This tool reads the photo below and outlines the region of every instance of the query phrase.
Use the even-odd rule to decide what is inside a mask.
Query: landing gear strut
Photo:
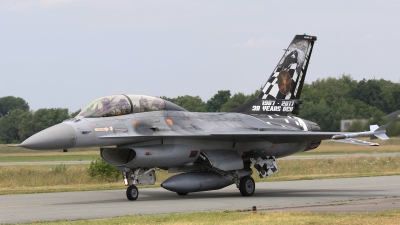
[[[137,185],[152,185],[155,183],[156,179],[154,168],[137,168],[133,169],[127,168],[122,168],[122,173],[125,185],[129,187],[127,188],[126,192],[126,195],[129,200],[133,201],[137,199],[139,195],[139,192],[136,186]]]
[[[135,174],[137,179],[137,173],[132,173],[132,171],[128,171],[130,172],[124,172],[122,173],[123,175],[125,185],[129,187],[127,188],[126,193],[126,198],[127,196],[128,200],[133,201],[137,199],[139,195],[139,192],[135,184],[136,184],[135,176]]]
[[[254,194],[255,188],[255,184],[254,179],[250,176],[245,176],[240,179],[239,189],[242,196],[252,196]]]

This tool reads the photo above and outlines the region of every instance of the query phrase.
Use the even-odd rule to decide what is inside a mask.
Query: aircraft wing
[[[231,137],[234,139],[264,139],[270,141],[274,143],[286,143],[304,141],[309,141],[326,140],[331,139],[335,135],[342,134],[339,132],[318,132],[296,131],[259,131],[253,130],[255,131],[244,131],[224,132],[212,133],[211,136],[217,136],[222,137],[226,136]]]
[[[287,143],[305,141],[311,141],[328,140],[351,144],[374,146],[380,145],[379,144],[350,138],[334,139],[332,138],[339,135],[352,135],[363,136],[361,134],[366,132],[355,133],[335,132],[320,132],[298,131],[268,131],[248,130],[242,129],[244,130],[225,131],[210,133],[202,135],[192,134],[193,135],[184,134],[186,135],[178,134],[167,134],[160,132],[156,132],[150,135],[131,135],[106,135],[98,137],[100,138],[132,138],[132,143],[157,140],[167,138],[173,138],[175,137],[191,139],[216,140],[247,141],[266,140],[275,143]]]
[[[275,139],[274,143],[285,143],[303,141],[319,140],[332,139],[332,136],[337,135],[342,133],[338,132],[318,132],[296,131],[275,131],[271,130],[267,131],[261,131],[245,129],[240,130],[233,130],[213,132],[204,132],[204,134],[185,134],[173,133],[155,132],[151,134],[147,135],[131,135],[127,134],[123,135],[119,134],[119,135],[110,134],[101,136],[98,138],[126,138],[128,137],[145,139],[146,138],[152,139],[157,138],[170,138],[174,137],[194,139],[200,138],[201,139],[209,139],[230,140],[234,140],[241,141],[239,140],[262,139]]]
[[[212,134],[210,135],[215,136],[225,136],[225,135],[234,137],[237,136],[251,138],[256,138],[265,139],[270,141],[274,143],[285,143],[303,141],[313,141],[326,140],[344,143],[351,144],[363,145],[368,146],[379,146],[379,143],[370,142],[351,138],[337,139],[332,139],[336,135],[354,134],[356,133],[334,132],[316,132],[294,131],[253,131],[251,132],[242,133],[240,132],[224,132]]]
[[[149,141],[154,140],[168,138],[181,138],[192,139],[215,140],[245,141],[261,140],[259,139],[270,141],[274,143],[286,143],[302,141],[320,140],[331,139],[333,135],[337,135],[339,133],[329,132],[316,132],[294,131],[262,131],[248,130],[242,129],[244,130],[221,131],[217,132],[212,132],[201,134],[185,134],[173,133],[155,132],[151,134],[147,135],[116,135],[112,134],[100,136],[97,138],[132,138],[133,142]]]

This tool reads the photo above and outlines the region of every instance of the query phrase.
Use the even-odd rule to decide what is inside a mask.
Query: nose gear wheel
[[[137,199],[139,194],[139,192],[136,186],[135,185],[131,185],[127,188],[126,193],[126,195],[129,200],[133,201]]]

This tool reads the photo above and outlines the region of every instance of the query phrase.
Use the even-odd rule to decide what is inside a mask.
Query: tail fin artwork
[[[301,100],[299,100],[310,59],[314,44],[317,39],[315,36],[303,35],[296,35],[285,52],[283,56],[274,70],[257,98],[247,103],[232,110],[232,112],[239,112],[249,114],[286,114],[288,113],[299,114],[299,105],[301,104]]]
[[[296,35],[285,52],[272,74],[264,86],[258,97],[260,99],[299,99],[304,81],[309,62],[313,48],[314,42],[318,39],[314,36],[302,35]]]

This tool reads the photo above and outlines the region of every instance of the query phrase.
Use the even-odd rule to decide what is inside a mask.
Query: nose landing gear
[[[155,183],[156,179],[156,175],[154,169],[154,168],[149,169],[147,168],[137,168],[133,169],[127,168],[126,169],[122,169],[122,173],[125,185],[129,187],[127,188],[126,192],[126,195],[128,200],[134,201],[138,198],[139,194],[138,187],[137,189],[136,185],[152,185]]]

